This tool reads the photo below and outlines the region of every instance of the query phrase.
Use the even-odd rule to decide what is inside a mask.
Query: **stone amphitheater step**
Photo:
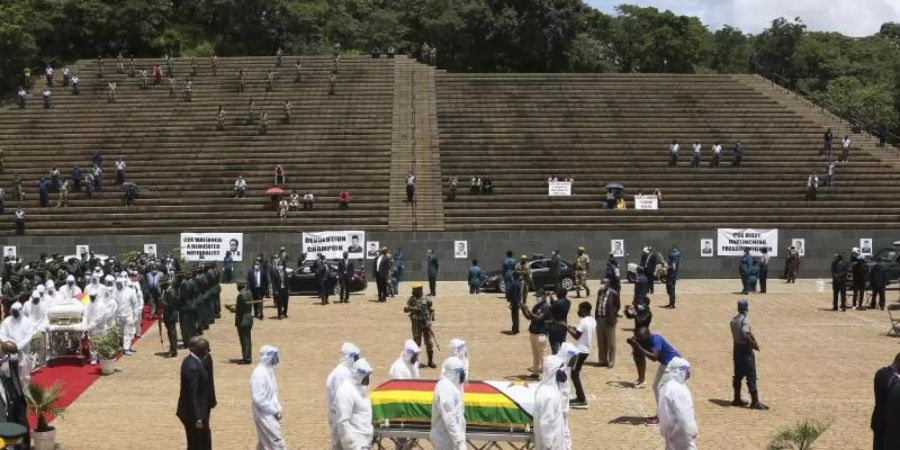
[[[25,111],[12,104],[0,109],[0,148],[5,149],[5,170],[0,176],[0,185],[7,190],[7,209],[14,207],[12,179],[18,173],[25,182],[29,234],[69,234],[82,227],[94,232],[206,229],[224,226],[258,230],[345,227],[387,229],[387,207],[392,117],[394,60],[357,57],[342,58],[334,96],[328,94],[331,59],[326,57],[301,57],[303,81],[295,82],[294,58],[285,58],[282,68],[274,68],[274,57],[219,58],[218,75],[213,76],[208,60],[198,59],[198,75],[193,79],[193,101],[183,101],[182,90],[191,64],[186,59],[175,60],[176,98],[170,98],[167,84],[141,91],[139,79],[115,73],[115,60],[105,60],[105,77],[99,80],[95,60],[80,61],[70,66],[81,78],[81,95],[73,95],[58,84],[53,88],[53,109],[43,109],[39,96],[43,81],[39,79]],[[37,179],[56,165],[67,178],[74,163],[87,172],[93,150],[104,152],[104,189],[95,200],[86,200],[81,193],[70,194],[70,208],[37,208]],[[273,168],[277,163],[284,166],[289,180],[285,190],[314,191],[318,202],[315,211],[292,212],[290,218],[279,221],[262,192],[273,183]],[[127,161],[127,178],[143,187],[136,207],[127,210],[121,206],[121,191],[112,184],[114,159],[120,155]],[[256,125],[245,125],[251,97],[259,109],[269,113],[269,130],[263,136]],[[253,199],[231,200],[231,186],[239,173],[247,180]],[[354,198],[348,210],[337,209],[337,195],[348,190]],[[226,108],[225,130],[217,131],[215,115],[219,104]],[[282,122],[282,104],[288,98],[293,104],[291,122]],[[244,67],[248,80],[244,92],[238,93],[237,70]],[[265,91],[265,73],[272,68],[277,72],[272,91]],[[107,82],[118,83],[116,102],[107,102]],[[162,60],[136,60],[138,69],[150,69]]]
[[[455,201],[444,201],[447,230],[531,228],[558,229],[563,216],[566,229],[606,229],[618,226],[643,229],[688,227],[716,227],[728,223],[743,225],[852,227],[884,226],[899,219],[897,172],[885,173],[882,160],[864,147],[853,148],[850,163],[837,165],[835,189],[821,188],[817,202],[804,200],[806,178],[816,170],[824,187],[825,165],[818,153],[824,128],[809,116],[733,76],[580,74],[439,74],[437,78],[438,118],[443,179],[456,174],[461,181]],[[661,211],[606,211],[598,208],[605,195],[606,182],[624,182],[628,195],[660,188],[664,194]],[[576,196],[559,198],[547,197],[547,176],[574,176]],[[493,195],[469,194],[466,185],[472,176],[493,177]],[[703,144],[702,169],[689,169],[690,143],[698,141]],[[731,168],[732,148],[737,139],[746,145],[744,163],[740,169]],[[668,168],[668,145],[675,138],[682,144],[679,167]],[[708,169],[712,142],[723,143],[722,168]]]

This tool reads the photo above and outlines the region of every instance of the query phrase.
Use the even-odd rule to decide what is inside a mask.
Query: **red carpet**
[[[61,359],[55,366],[49,368],[45,367],[32,375],[31,382],[47,388],[57,382],[61,384],[63,392],[59,406],[66,407],[70,405],[100,377],[100,365],[92,366],[86,361],[83,367],[73,360],[69,362]],[[141,332],[142,337],[151,327],[156,327],[156,321],[149,320],[149,306],[144,310],[144,319]],[[32,428],[36,425],[37,417],[29,413],[29,422]],[[51,416],[48,421],[52,420]]]

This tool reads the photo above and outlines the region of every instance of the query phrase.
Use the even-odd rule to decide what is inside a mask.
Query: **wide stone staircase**
[[[446,194],[448,177],[459,176],[460,184],[455,201],[444,201],[446,230],[493,229],[675,229],[738,226],[813,228],[894,228],[900,218],[900,172],[871,153],[869,144],[856,146],[849,163],[837,165],[833,190],[825,187],[825,163],[819,155],[825,122],[798,112],[743,81],[724,75],[542,74],[438,74],[436,82],[441,163]],[[623,183],[629,200],[627,210],[601,210],[607,182]],[[575,178],[572,197],[548,197],[547,177]],[[632,194],[652,194],[655,188],[663,193],[659,210],[633,210]],[[494,194],[471,194],[467,188],[470,177],[492,177]],[[817,201],[805,200],[806,179],[817,171],[821,185]],[[678,167],[669,167],[668,145],[676,138],[681,147]],[[734,144],[740,139],[745,148],[742,168],[731,167]],[[701,168],[689,168],[692,143],[703,144]],[[723,146],[721,167],[710,169],[711,145],[717,142]],[[840,138],[835,131],[834,154],[839,154]]]
[[[137,233],[226,230],[255,231],[297,231],[322,228],[387,229],[392,126],[394,60],[344,56],[340,66],[334,95],[328,95],[331,57],[301,57],[302,81],[295,82],[295,57],[285,57],[281,67],[276,67],[274,57],[219,58],[216,77],[208,58],[198,58],[191,102],[182,99],[183,86],[190,69],[189,59],[175,59],[176,97],[170,99],[167,83],[141,91],[139,78],[115,73],[115,60],[104,61],[105,79],[98,78],[96,60],[79,61],[70,68],[82,78],[80,96],[61,86],[61,70],[57,70],[51,109],[44,109],[39,96],[45,80],[37,79],[25,111],[7,104],[0,111],[0,149],[4,149],[5,169],[0,176],[0,186],[6,190],[6,215],[0,234],[12,233],[11,209],[15,207],[13,181],[15,173],[23,178],[27,200],[21,205],[27,214],[28,234]],[[84,192],[69,194],[69,207],[56,208],[56,194],[51,194],[51,207],[38,207],[38,179],[57,166],[66,180],[77,163],[86,175],[95,149],[104,157],[102,190],[94,199],[86,200]],[[286,171],[285,193],[311,191],[317,199],[313,211],[292,211],[286,219],[279,219],[265,191],[274,184],[274,168],[279,163]],[[122,190],[114,184],[114,161],[120,156],[127,162],[126,180],[141,186],[139,201],[129,209],[124,206]],[[257,125],[247,125],[249,100],[253,99],[259,111],[269,113],[269,131],[262,136]],[[232,199],[232,187],[239,174],[247,180],[249,191],[246,199]],[[228,111],[223,132],[216,129],[216,113],[220,104]],[[154,64],[165,66],[161,59],[141,59],[135,65],[152,73]],[[283,124],[282,104],[287,99],[293,103],[292,121]],[[337,199],[342,190],[352,195],[350,209],[339,209]],[[107,102],[108,81],[118,82],[116,102]],[[247,73],[246,90],[238,92],[237,70]],[[272,91],[266,91],[266,72],[277,71]]]

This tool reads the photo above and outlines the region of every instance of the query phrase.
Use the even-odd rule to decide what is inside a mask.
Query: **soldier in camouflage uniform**
[[[590,263],[590,258],[586,253],[584,247],[579,247],[578,250],[574,265],[576,282],[575,280],[576,297],[581,297],[580,291],[581,291],[582,286],[586,292],[586,296],[590,297],[590,290],[587,284],[588,274]]]
[[[515,266],[514,272],[519,274],[519,279],[522,280],[521,287],[522,285],[522,299],[524,299],[528,291],[533,291],[535,290],[527,262],[527,255],[521,255],[519,262]]]
[[[417,284],[412,287],[412,295],[408,300],[404,310],[409,316],[411,323],[413,338],[417,345],[421,346],[423,337],[426,345],[427,363],[427,367],[432,368],[437,368],[433,361],[433,339],[434,337],[431,325],[435,318],[431,300],[423,295],[423,288],[421,284]]]
[[[97,58],[98,74],[98,78],[102,79],[104,76],[103,61],[102,56],[98,56]]]
[[[146,70],[142,70],[141,73],[141,80],[140,89],[144,90],[148,89],[149,85],[148,71]]]
[[[162,320],[165,325],[169,343],[169,350],[166,357],[177,357],[177,327],[179,320],[179,311],[183,306],[180,295],[181,277],[179,274],[166,290],[161,298],[164,310]]]
[[[302,65],[300,60],[298,59],[295,65],[295,77],[294,81],[297,82],[301,82],[302,80]]]
[[[221,301],[220,297],[221,293],[220,277],[221,277],[220,271],[216,268],[214,264],[210,264],[207,268],[206,276],[209,286],[209,296],[210,300],[209,304],[210,308],[210,323],[215,323],[215,319],[216,319],[221,317]]]
[[[169,97],[172,98],[176,97],[176,81],[174,78],[170,77],[168,78],[169,90]]]
[[[266,112],[265,111],[262,115],[259,128],[259,134],[264,136],[267,132],[268,128],[268,113]]]

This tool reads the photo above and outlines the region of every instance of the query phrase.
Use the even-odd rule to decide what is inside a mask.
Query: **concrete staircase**
[[[818,228],[892,228],[900,219],[900,172],[885,169],[885,162],[866,151],[855,151],[849,164],[838,165],[835,189],[822,188],[816,201],[805,200],[806,178],[816,170],[824,184],[824,164],[819,156],[824,129],[821,120],[795,105],[781,101],[729,75],[607,74],[437,74],[437,91],[441,162],[444,176],[457,175],[465,186],[471,176],[492,176],[495,186],[493,195],[471,194],[463,185],[454,202],[444,201],[446,230],[574,229],[585,230],[713,228],[723,226]],[[627,210],[603,210],[600,206],[608,182],[622,182],[628,196],[662,190],[661,210],[634,210],[630,200]],[[574,178],[574,196],[548,197],[546,181],[549,176]],[[677,167],[668,167],[668,145],[675,138],[681,144],[681,157]],[[703,144],[702,167],[689,168],[692,142]],[[721,168],[710,169],[711,146],[715,141],[723,145]],[[739,139],[746,148],[741,168],[731,167],[734,143]]]
[[[783,87],[770,81],[759,75],[751,74],[734,75],[735,79],[754,89],[783,106],[793,110],[798,114],[819,125],[823,131],[831,127],[834,137],[833,148],[839,148],[841,138],[845,135],[851,136],[851,159],[855,152],[864,151],[892,166],[896,169],[900,168],[900,153],[888,145],[883,148],[878,145],[878,137],[864,131],[858,134],[854,133],[850,123],[827,110]]]
[[[80,61],[70,68],[82,78],[80,96],[61,87],[59,69],[53,92],[53,108],[44,110],[39,97],[45,81],[38,79],[25,111],[9,104],[0,110],[0,148],[5,149],[6,166],[0,180],[8,195],[1,234],[12,233],[11,210],[16,207],[12,178],[17,173],[24,179],[27,197],[21,206],[27,211],[28,234],[129,233],[177,232],[187,230],[299,231],[305,229],[350,228],[387,231],[391,148],[394,60],[344,57],[334,95],[328,95],[329,57],[302,57],[303,80],[294,82],[296,58],[286,56],[282,67],[275,68],[275,57],[219,58],[217,76],[213,76],[209,59],[198,59],[198,74],[193,81],[193,99],[189,103],[180,96],[191,65],[187,59],[176,60],[177,97],[169,98],[167,83],[141,91],[138,79],[115,73],[115,60],[105,61],[105,79],[98,79],[95,60]],[[86,173],[94,150],[100,150],[104,158],[103,190],[91,201],[82,193],[70,193],[69,208],[38,207],[37,180],[56,165],[67,179],[75,163]],[[273,184],[274,165],[282,164],[287,176],[286,191],[313,192],[317,200],[315,210],[290,212],[288,219],[279,219],[264,191]],[[127,163],[126,180],[138,183],[142,189],[135,207],[124,208],[121,189],[113,184],[115,159],[121,155]],[[269,132],[261,136],[257,125],[246,125],[250,98],[269,115]],[[246,179],[250,190],[246,199],[231,199],[233,183],[238,174]],[[216,130],[217,106],[224,105],[228,114],[224,131]],[[282,123],[282,103],[286,98],[293,102],[293,120]],[[350,209],[338,209],[337,196],[347,190],[353,197]],[[107,103],[106,82],[118,82],[117,102]],[[248,83],[244,92],[238,94],[236,74],[241,67],[246,71]],[[165,66],[160,59],[137,60],[137,67],[151,72],[154,64]],[[265,90],[266,71],[276,70],[274,88]]]
[[[438,142],[434,80],[434,69],[407,58],[399,58],[395,64],[393,123],[391,150],[391,204],[389,225],[391,230],[424,230],[439,231],[444,229],[444,219],[441,185],[440,156]],[[405,176],[411,170],[416,176],[415,200],[413,204],[406,203]]]

